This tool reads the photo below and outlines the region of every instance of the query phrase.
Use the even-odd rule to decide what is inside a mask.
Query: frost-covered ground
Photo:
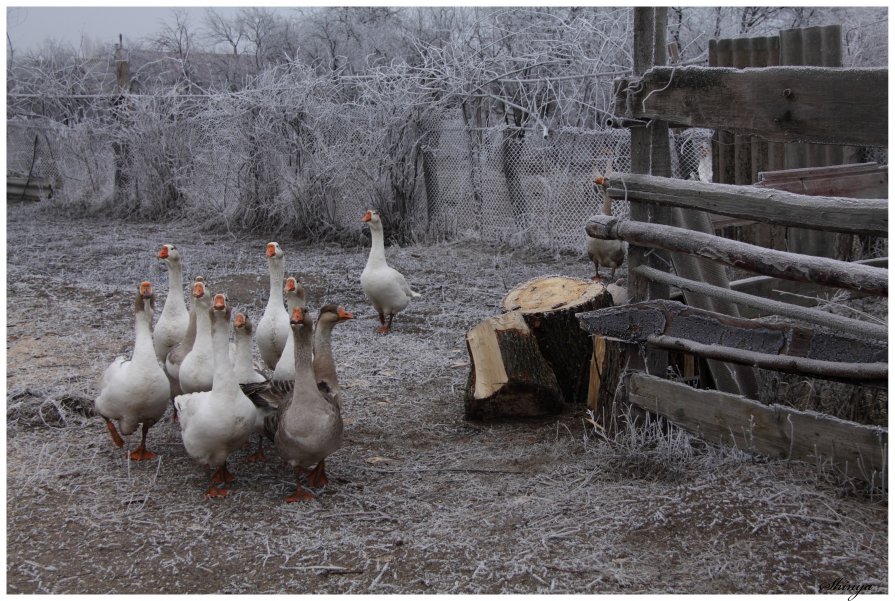
[[[149,445],[161,459],[137,464],[113,446],[100,418],[85,416],[83,399],[93,399],[101,372],[116,355],[129,352],[132,336],[131,294],[138,281],[149,278],[163,298],[167,290],[166,276],[154,256],[163,242],[174,242],[184,254],[185,280],[203,274],[213,291],[224,291],[257,322],[268,290],[263,238],[200,234],[189,226],[60,219],[21,205],[8,208],[7,343],[7,592],[72,593],[150,593],[269,592],[386,593],[815,592],[838,579],[887,591],[887,501],[837,484],[812,465],[764,461],[733,451],[704,446],[679,432],[639,431],[608,442],[595,433],[581,407],[555,419],[489,424],[464,422],[461,395],[468,371],[464,335],[469,326],[495,311],[507,288],[532,277],[552,273],[589,277],[592,268],[583,257],[546,255],[470,242],[387,249],[388,258],[423,296],[396,320],[393,335],[374,336],[376,320],[358,288],[367,248],[301,244],[282,239],[289,274],[299,274],[315,307],[326,301],[342,303],[358,317],[334,331],[335,354],[344,388],[345,446],[326,463],[332,482],[314,503],[286,505],[282,500],[294,483],[270,450],[268,462],[258,468],[238,452],[231,466],[238,479],[229,498],[204,501],[207,473],[184,454],[177,426],[167,420],[150,430]]]

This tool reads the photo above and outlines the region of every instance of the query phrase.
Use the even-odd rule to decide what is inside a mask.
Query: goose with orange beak
[[[298,306],[293,311],[290,319],[295,351],[295,379],[292,397],[285,400],[278,410],[274,440],[279,455],[294,469],[296,480],[296,491],[285,499],[289,503],[313,499],[316,495],[301,486],[301,476],[306,475],[308,487],[319,488],[329,483],[325,473],[325,459],[342,446],[343,423],[339,407],[326,398],[318,389],[312,366],[313,326],[309,313]]]
[[[156,355],[159,361],[164,363],[167,353],[185,337],[189,322],[189,316],[183,294],[182,265],[182,258],[178,249],[172,244],[164,244],[157,255],[158,259],[166,265],[168,273],[168,291],[163,308],[153,332],[153,343]]]
[[[165,413],[170,395],[169,381],[156,356],[152,338],[152,328],[154,297],[151,282],[145,281],[139,284],[134,306],[135,324],[135,341],[131,359],[119,356],[105,370],[100,383],[100,392],[95,401],[95,409],[105,420],[114,444],[120,448],[124,443],[112,420],[118,420],[120,432],[125,435],[132,434],[142,423],[142,436],[140,446],[130,453],[130,459],[137,461],[153,459],[157,455],[146,449],[147,430],[158,421]]]
[[[184,447],[193,459],[215,470],[211,477],[211,485],[205,494],[206,498],[225,496],[229,493],[229,485],[236,478],[227,470],[227,458],[235,450],[243,446],[254,429],[257,418],[257,409],[241,390],[229,359],[229,326],[231,311],[224,294],[216,294],[209,312],[212,328],[215,368],[212,388],[207,391],[181,395],[175,398]]]
[[[266,254],[270,277],[270,293],[265,310],[258,324],[256,335],[256,340],[261,358],[265,365],[270,369],[274,369],[282,353],[289,335],[289,315],[284,307],[283,288],[283,280],[285,272],[285,264],[284,253],[277,242],[269,242],[266,246]]]
[[[381,326],[377,329],[378,333],[385,334],[389,333],[394,316],[407,307],[411,299],[420,295],[409,287],[404,276],[386,263],[383,226],[379,212],[371,209],[364,214],[363,221],[368,224],[371,234],[371,247],[367,262],[361,276],[361,284],[364,294],[377,312]]]
[[[313,370],[317,383],[318,388],[328,400],[332,401],[337,407],[341,408],[341,398],[340,389],[332,347],[332,329],[339,323],[353,319],[353,314],[342,307],[334,304],[325,304],[319,311],[314,333],[313,346]]]

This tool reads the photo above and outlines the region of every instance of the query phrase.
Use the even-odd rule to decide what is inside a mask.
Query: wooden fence
[[[780,283],[799,282],[807,288],[836,287],[863,295],[888,296],[888,271],[878,261],[855,263],[762,247],[715,236],[708,213],[732,219],[850,235],[888,236],[887,200],[847,196],[875,196],[887,176],[871,165],[821,171],[771,174],[767,187],[673,180],[665,167],[668,125],[723,129],[761,144],[794,141],[840,145],[887,145],[887,70],[781,66],[758,69],[664,66],[665,8],[636,8],[635,13],[635,76],[616,82],[616,113],[632,131],[632,173],[612,175],[603,182],[605,195],[631,202],[631,220],[596,214],[585,226],[589,236],[629,242],[629,288],[632,304],[578,314],[581,326],[596,337],[628,344],[627,361],[618,398],[601,400],[601,419],[617,417],[623,404],[655,412],[704,438],[777,457],[828,461],[848,475],[879,484],[885,472],[887,429],[752,400],[747,377],[755,367],[880,387],[887,386],[887,327],[772,298],[768,291]],[[681,351],[716,363],[711,374],[731,372],[730,390],[708,391],[665,379],[669,351]],[[762,275],[732,283],[706,269],[705,264],[724,265]],[[807,196],[790,190],[805,191],[804,179],[817,176],[839,196]],[[844,170],[863,177],[861,185],[875,188],[871,194],[832,183]],[[808,324],[756,322],[752,316],[773,314]],[[688,305],[669,300],[671,286],[680,289]],[[843,115],[849,115],[848,126],[843,128]]]

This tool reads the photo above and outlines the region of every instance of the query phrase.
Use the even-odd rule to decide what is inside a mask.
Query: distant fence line
[[[375,157],[371,147],[347,132],[360,130],[362,124],[326,128],[319,124],[313,146],[272,138],[249,140],[231,135],[231,127],[187,122],[178,126],[177,139],[126,141],[130,165],[118,173],[119,197],[115,199],[116,151],[122,144],[107,127],[94,127],[88,122],[67,126],[45,119],[10,119],[7,130],[7,173],[44,178],[56,182],[55,202],[89,209],[123,201],[151,219],[175,214],[179,208],[206,222],[227,221],[227,226],[264,228],[265,221],[251,221],[247,212],[270,211],[269,227],[290,230],[283,222],[313,210],[315,218],[326,223],[326,234],[350,233],[360,229],[359,215],[375,201],[373,165],[389,157]],[[514,128],[467,129],[458,122],[443,122],[421,135],[417,180],[411,201],[400,219],[410,221],[409,230],[415,240],[451,239],[459,235],[502,241],[519,241],[554,249],[582,249],[585,220],[599,210],[600,203],[591,184],[594,176],[629,170],[629,131],[565,128],[552,131],[547,138]],[[698,177],[700,158],[704,168],[710,134],[708,130],[687,130],[673,139],[674,172],[680,177]],[[624,201],[616,201],[613,209],[616,214],[627,212]],[[161,206],[151,200],[157,196],[166,197]]]

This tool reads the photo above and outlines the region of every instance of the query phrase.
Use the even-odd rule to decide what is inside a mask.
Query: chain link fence
[[[532,245],[555,250],[583,250],[585,220],[602,209],[602,201],[592,183],[594,177],[630,170],[630,133],[626,130],[556,129],[545,137],[539,132],[508,127],[477,129],[464,127],[460,119],[442,120],[408,137],[419,141],[416,155],[400,145],[402,140],[368,113],[321,105],[291,120],[257,107],[248,98],[235,107],[230,99],[209,99],[199,111],[147,99],[132,109],[132,128],[141,134],[123,140],[118,129],[87,120],[69,127],[48,119],[9,119],[7,123],[7,174],[49,179],[55,185],[54,203],[79,210],[112,205],[121,211],[158,219],[183,215],[204,226],[258,230],[310,239],[358,235],[362,228],[360,217],[366,208],[381,207],[418,242],[468,237]],[[673,176],[711,181],[710,130],[687,129],[671,135]],[[888,163],[886,150],[867,150],[860,159]],[[628,215],[627,202],[613,201],[614,215]],[[396,195],[407,197],[395,204]]]

